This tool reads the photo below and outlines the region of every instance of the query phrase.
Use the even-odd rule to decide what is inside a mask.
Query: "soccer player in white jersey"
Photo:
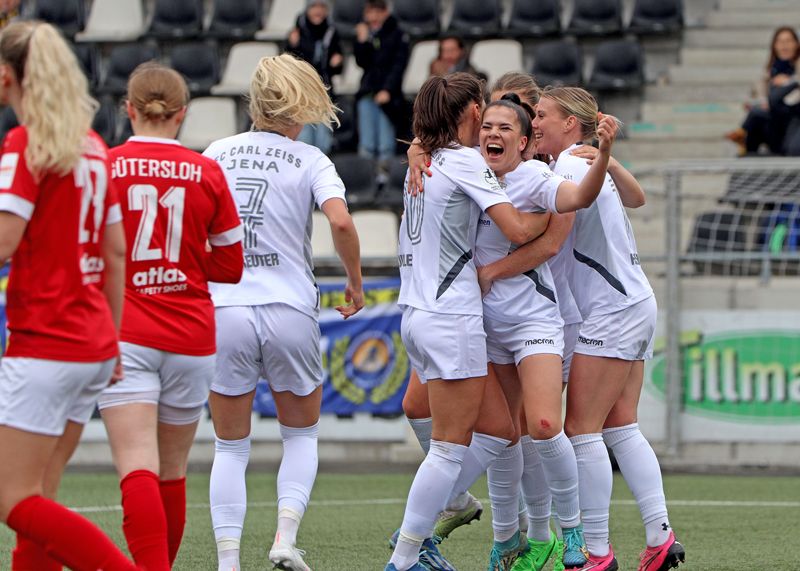
[[[608,177],[596,202],[589,208],[578,212],[568,245],[573,255],[569,270],[570,286],[583,319],[571,368],[567,397],[566,431],[574,446],[579,468],[581,508],[587,545],[591,556],[583,569],[597,571],[617,570],[617,563],[608,537],[608,518],[612,479],[611,467],[605,444],[613,450],[623,475],[638,503],[645,526],[647,546],[640,558],[639,571],[662,571],[676,566],[685,558],[684,549],[676,540],[669,523],[658,460],[637,425],[637,407],[643,381],[644,360],[651,357],[656,318],[656,305],[653,292],[641,268],[632,231],[614,182]],[[583,180],[589,169],[585,161],[570,154],[575,145],[594,138],[598,113],[596,101],[586,91],[576,88],[554,88],[543,91],[533,126],[538,140],[538,150],[556,157],[554,171],[569,180]]]
[[[205,154],[221,164],[245,227],[245,274],[238,285],[213,285],[212,294],[216,308],[218,356],[216,381],[212,384],[210,406],[217,439],[210,488],[211,514],[217,545],[220,571],[239,570],[239,547],[246,507],[245,472],[249,457],[251,412],[257,381],[262,376],[268,379],[277,410],[284,452],[277,479],[278,499],[277,532],[268,558],[277,568],[298,571],[309,570],[295,544],[300,521],[306,509],[317,472],[317,441],[322,389],[318,291],[314,279],[310,243],[312,211],[316,203],[329,220],[334,242],[347,274],[346,305],[336,308],[346,319],[364,307],[358,237],[345,203],[345,189],[331,161],[318,149],[295,140],[305,124],[329,124],[336,119],[336,111],[315,69],[305,62],[286,54],[261,59],[251,80],[249,109],[254,130],[211,143]]]
[[[457,73],[443,77],[430,78],[421,88],[414,105],[413,129],[423,148],[432,150],[434,176],[423,194],[405,196],[405,215],[400,233],[401,289],[398,303],[403,309],[402,336],[412,364],[423,382],[427,382],[432,416],[432,437],[428,454],[419,469],[410,490],[405,515],[387,571],[400,571],[426,569],[419,561],[421,547],[426,557],[436,550],[430,540],[436,518],[443,509],[460,473],[477,460],[470,442],[483,395],[487,371],[485,336],[482,324],[482,307],[473,258],[479,212],[485,211],[513,243],[523,243],[541,233],[541,219],[534,215],[521,213],[512,206],[493,173],[475,149],[483,104],[481,83],[469,74]]]

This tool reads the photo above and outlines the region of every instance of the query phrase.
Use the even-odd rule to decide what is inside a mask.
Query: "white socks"
[[[408,421],[419,443],[425,454],[428,453],[432,436],[432,417],[424,418],[417,419],[407,418]]]
[[[621,472],[637,503],[645,526],[647,546],[654,547],[662,545],[669,538],[670,528],[659,462],[652,448],[640,431],[637,422],[626,426],[603,429],[603,437],[605,442],[613,451]]]
[[[418,561],[419,548],[424,539],[431,536],[437,516],[445,508],[447,500],[458,477],[468,448],[465,446],[431,439],[429,452],[419,468],[410,489],[399,540],[390,560],[399,571],[406,570]]]
[[[496,542],[503,542],[508,540],[516,534],[519,528],[519,485],[523,469],[523,460],[520,444],[517,443],[504,449],[490,465],[487,470],[489,495],[492,509],[492,524],[494,532],[494,538]]]
[[[547,480],[560,526],[564,528],[574,528],[581,524],[581,519],[578,494],[578,474],[576,458],[572,444],[562,430],[559,434],[548,440],[534,440],[534,445],[542,460],[542,464]]]
[[[527,506],[529,523],[527,533],[528,538],[537,541],[548,541],[550,537],[551,497],[550,491],[540,457],[533,440],[529,435],[523,435],[520,440],[524,466],[521,485],[525,502]]]
[[[447,502],[447,507],[452,508],[454,500],[467,491],[487,469],[490,464],[508,445],[511,441],[477,432],[472,434],[472,440],[463,459],[463,465]]]
[[[587,549],[594,556],[606,556],[609,551],[609,512],[613,482],[611,464],[601,433],[576,435],[570,439],[576,455],[579,478],[579,497]]]
[[[239,440],[224,440],[217,438],[215,444],[215,454],[210,477],[210,492],[211,518],[218,549],[219,569],[239,569],[239,545],[246,512],[247,499],[245,481],[245,473],[249,459],[250,449],[250,437]]]
[[[316,476],[318,465],[317,443],[318,439],[318,423],[308,427],[293,428],[280,425],[280,431],[283,441],[283,455],[277,477],[278,511],[278,533],[282,541],[295,545],[297,532],[300,522],[308,504]]]

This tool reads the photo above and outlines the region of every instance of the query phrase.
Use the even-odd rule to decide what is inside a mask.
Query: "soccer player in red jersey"
[[[173,69],[151,62],[140,65],[128,79],[127,110],[135,136],[110,151],[113,179],[119,189],[128,249],[120,349],[126,378],[106,389],[98,401],[121,482],[124,533],[135,562],[146,569],[169,569],[177,554],[185,527],[185,478],[188,455],[215,371],[216,349],[214,309],[208,289],[208,281],[238,283],[243,273],[242,225],[223,173],[216,162],[180,145],[175,139],[186,111],[189,92],[182,77]]]
[[[0,366],[0,518],[18,534],[18,547],[13,556],[12,569],[45,571],[65,565],[75,570],[132,570],[136,567],[92,522],[52,501],[60,474],[94,408],[98,395],[119,372],[114,370],[118,355],[117,330],[122,314],[124,267],[124,229],[105,144],[90,128],[96,102],[89,97],[87,83],[70,48],[52,25],[28,21],[10,24],[0,36],[0,103],[11,105],[22,125],[6,135],[0,160],[0,260],[12,262],[7,295],[9,342]]]

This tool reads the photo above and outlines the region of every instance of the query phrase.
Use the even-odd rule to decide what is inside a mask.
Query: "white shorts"
[[[110,407],[135,403],[149,403],[159,405],[159,421],[169,424],[190,424],[200,419],[215,372],[216,355],[200,356],[184,355],[126,342],[120,342],[120,348],[124,377],[121,381],[105,389],[98,402],[98,406],[102,410]]]
[[[634,361],[652,358],[657,314],[657,305],[654,295],[622,310],[608,314],[587,317],[581,326],[575,349],[575,353]]]
[[[110,381],[116,359],[90,363],[69,362],[20,357],[3,357],[0,361],[0,424],[25,431],[52,436],[62,436],[67,420],[84,425],[91,417],[99,395]]]
[[[306,396],[322,384],[323,377],[320,346],[320,332],[318,320],[285,304],[274,303],[265,305],[220,307],[215,310],[217,329],[217,361],[216,376],[210,390],[222,395],[239,396],[255,390],[259,378],[265,377],[273,391],[280,392],[288,391],[298,396]]]
[[[402,313],[401,336],[413,368],[417,372],[421,382],[424,383],[431,379],[463,379],[487,375],[486,335],[483,328],[482,316],[445,314],[429,312],[407,306]]]
[[[511,324],[503,322],[484,316],[483,322],[487,337],[487,353],[490,362],[498,364],[514,364],[518,366],[526,356],[541,354],[554,354],[562,357],[564,343],[562,322],[542,321],[534,321],[517,324]]]
[[[579,322],[565,325],[563,330],[564,342],[564,351],[562,361],[562,383],[568,383],[571,364],[581,325],[581,323]]]

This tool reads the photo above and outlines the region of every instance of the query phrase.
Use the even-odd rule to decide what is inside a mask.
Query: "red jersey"
[[[111,183],[108,149],[96,133],[90,132],[86,139],[84,152],[73,172],[67,175],[46,174],[37,183],[28,169],[25,158],[28,136],[26,128],[21,126],[10,131],[4,140],[0,162],[0,210],[13,213],[28,221],[20,244],[12,256],[7,295],[7,310],[9,337],[6,354],[10,356],[79,362],[95,362],[112,358],[118,354],[117,336],[109,306],[103,292],[104,264],[101,249],[106,224],[122,222],[115,186]]]
[[[111,150],[112,177],[119,189],[128,247],[125,300],[121,332],[121,340],[174,353],[190,355],[210,355],[216,351],[214,309],[206,283],[215,275],[207,245],[220,249],[229,249],[238,265],[226,281],[238,281],[243,269],[242,239],[243,229],[224,175],[216,162],[182,146],[175,140],[150,137],[131,137],[126,143]]]

